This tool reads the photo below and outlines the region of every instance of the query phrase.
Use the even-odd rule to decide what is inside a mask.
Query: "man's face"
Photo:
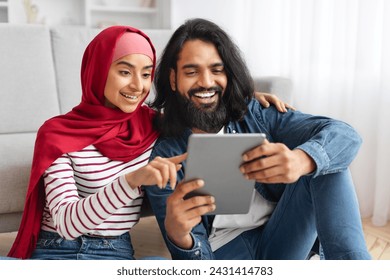
[[[171,69],[170,78],[171,86],[173,90],[179,93],[184,97],[189,99],[196,107],[202,110],[209,111],[215,110],[223,94],[227,84],[227,78],[222,60],[220,57],[216,48],[213,44],[204,42],[200,40],[193,40],[185,42],[177,62],[177,74]]]
[[[221,129],[226,120],[226,108],[222,101],[222,97],[225,91],[227,84],[227,78],[222,60],[219,55],[217,50],[213,44],[198,40],[191,40],[184,44],[177,63],[177,73],[172,69],[170,75],[171,88],[176,92],[180,107],[178,111],[185,123],[193,129],[197,129],[204,132],[215,133]]]

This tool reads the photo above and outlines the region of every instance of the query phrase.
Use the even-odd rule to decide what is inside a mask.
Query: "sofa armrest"
[[[264,92],[274,94],[278,96],[281,100],[290,104],[292,104],[293,99],[292,96],[292,81],[288,78],[275,76],[271,76],[269,77],[255,77],[253,78],[254,82],[254,87],[256,91]]]

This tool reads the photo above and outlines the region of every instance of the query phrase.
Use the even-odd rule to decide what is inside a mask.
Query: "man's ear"
[[[176,74],[174,70],[174,69],[171,68],[170,73],[170,85],[172,90],[175,91],[176,91]]]

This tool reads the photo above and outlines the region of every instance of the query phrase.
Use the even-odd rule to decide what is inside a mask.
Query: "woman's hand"
[[[267,93],[259,92],[255,92],[254,95],[257,100],[265,107],[269,107],[271,103],[272,104],[276,107],[279,112],[287,112],[287,109],[296,110],[294,107],[289,104],[284,102],[277,97],[276,95]]]
[[[173,190],[175,188],[177,180],[177,172],[181,167],[180,163],[186,159],[188,153],[184,153],[184,154],[177,156],[169,158],[156,157],[150,162],[145,166],[133,172],[126,174],[126,179],[129,184],[133,189],[141,185],[156,185],[161,188],[165,188],[169,180]]]

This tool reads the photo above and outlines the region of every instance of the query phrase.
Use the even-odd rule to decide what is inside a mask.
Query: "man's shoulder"
[[[266,120],[267,119],[272,119],[278,116],[282,116],[286,114],[284,113],[280,113],[274,105],[272,105],[268,107],[264,107],[257,99],[253,98],[248,102],[246,115],[244,116],[247,118],[253,118]]]
[[[152,156],[153,158],[157,156],[166,157],[171,157],[186,152],[187,148],[188,139],[191,133],[191,130],[187,129],[181,136],[177,137],[172,137],[160,136],[156,142],[153,149]]]
[[[253,98],[247,103],[247,110],[245,114],[244,119],[255,119],[257,120],[266,118],[267,115],[273,115],[277,113],[278,112],[275,107],[276,106],[270,106],[266,108],[262,105],[261,104],[257,99]]]

